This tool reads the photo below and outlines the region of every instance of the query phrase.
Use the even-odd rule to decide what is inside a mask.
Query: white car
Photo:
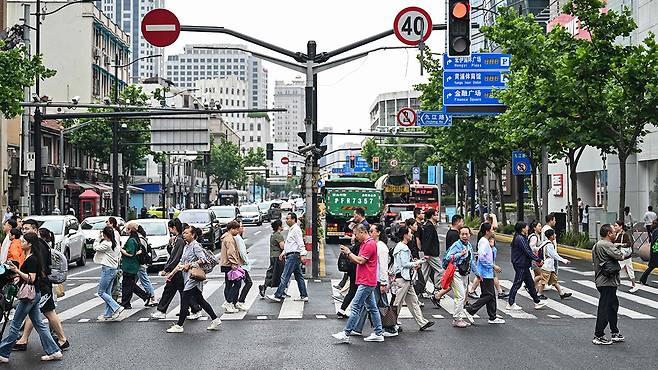
[[[286,202],[281,203],[280,207],[282,211],[289,212],[293,212],[294,207],[293,203],[289,201],[284,201]]]
[[[66,257],[69,263],[75,261],[78,267],[86,265],[85,237],[82,233],[78,221],[74,216],[66,215],[53,215],[51,216],[30,216],[25,219],[32,219],[38,222],[40,228],[45,228],[53,232],[55,239],[55,248],[63,253]]]
[[[261,212],[258,206],[254,204],[250,204],[248,205],[244,205],[239,208],[242,219],[243,224],[255,224],[259,226],[262,225],[263,221],[262,217]]]
[[[169,257],[169,252],[167,248],[171,236],[168,229],[168,219],[159,219],[155,218],[153,219],[139,219],[134,221],[143,227],[146,233],[148,242],[151,245],[152,253],[153,266],[164,265]],[[127,230],[123,229],[121,238],[122,244],[125,244],[129,237]]]
[[[89,217],[85,219],[81,222],[80,227],[81,231],[85,238],[86,250],[88,255],[93,255],[93,247],[94,241],[98,238],[100,233],[106,226],[106,222],[112,216],[98,216],[96,217]],[[126,222],[120,217],[114,216],[117,220],[118,225],[120,230],[122,230]]]
[[[295,211],[302,210],[305,208],[305,199],[303,198],[297,198],[293,201],[294,209]]]

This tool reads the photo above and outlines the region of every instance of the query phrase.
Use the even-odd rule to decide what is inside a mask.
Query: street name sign
[[[425,111],[419,110],[417,113],[416,126],[432,126],[436,127],[451,126],[452,124],[452,116],[443,113],[438,111]]]

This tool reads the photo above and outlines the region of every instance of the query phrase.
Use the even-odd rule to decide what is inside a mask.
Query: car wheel
[[[76,261],[76,265],[79,267],[85,266],[86,262],[86,252],[82,249],[80,254],[80,258]]]
[[[263,221],[259,222],[258,221],[257,226],[262,226],[263,222],[261,222]]]

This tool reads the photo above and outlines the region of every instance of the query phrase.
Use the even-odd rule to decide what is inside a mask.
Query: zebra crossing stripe
[[[217,290],[225,283],[222,281],[208,280],[203,287],[203,296],[206,300]],[[175,321],[179,318],[175,315],[180,312],[181,305],[178,305],[167,313],[165,319],[162,319],[162,321]]]
[[[58,314],[61,322],[65,321],[82,314],[104,303],[103,299],[96,297],[83,303],[73,307]]]
[[[288,293],[292,298],[285,299],[281,305],[281,308],[277,319],[301,319],[303,316],[304,306],[304,302],[300,301],[295,301],[295,297],[296,298],[300,297],[300,293],[296,281],[291,279],[289,283],[288,289]]]
[[[559,267],[559,270],[563,270],[568,272],[573,273],[578,275],[591,277],[595,275],[595,272],[593,271],[581,271],[571,267]]]
[[[341,293],[339,289],[334,288],[334,285],[338,285],[339,284],[341,280],[339,279],[332,279],[331,282],[332,296],[342,297]],[[334,300],[335,312],[337,312],[341,308],[342,302],[336,300],[332,298]],[[351,301],[347,308],[346,308],[345,312],[349,313],[351,308]]]
[[[638,296],[631,294],[619,291],[617,291],[617,296],[649,307],[656,309],[658,309],[658,302],[651,300]],[[596,289],[595,283],[591,281],[579,280],[575,280],[574,282],[587,287],[591,288]]]
[[[245,304],[248,311],[251,308],[259,295],[258,286],[264,284],[264,280],[260,280],[258,281],[253,281],[253,285],[246,297]],[[240,311],[236,313],[225,313],[219,318],[222,320],[242,320],[246,315],[247,311]]]
[[[647,292],[654,294],[658,294],[658,289],[641,284],[638,282],[636,282],[636,286],[638,286],[639,290]],[[625,280],[621,282],[621,284],[630,287],[632,287],[632,283],[628,281]]]
[[[561,285],[562,288],[572,293],[572,297],[574,298],[595,306],[598,307],[598,299],[589,295],[581,293],[572,289],[570,289],[563,285]],[[653,316],[648,315],[624,308],[620,306],[617,314],[628,317],[632,319],[654,319]]]
[[[595,316],[590,314],[585,313],[576,309],[570,307],[559,302],[549,299],[543,301],[547,307],[556,311],[564,315],[570,316],[574,318],[595,318]],[[512,282],[508,280],[500,280],[500,284],[509,290],[512,286]],[[532,299],[529,294],[524,289],[520,289],[517,294],[521,295],[529,299]]]
[[[65,295],[62,297],[57,299],[58,303],[66,300],[67,299],[77,295],[88,290],[98,286],[98,284],[96,283],[84,283],[72,289],[68,290],[65,291]]]
[[[131,302],[132,309],[128,309],[123,311],[118,318],[113,321],[122,321],[132,316],[141,311],[145,308],[150,308],[145,306],[145,302],[139,298]],[[165,286],[164,284],[155,290],[154,295],[157,297],[161,296]]]
[[[507,301],[506,301],[502,299],[498,299],[497,302],[497,309],[509,316],[516,319],[538,319],[535,315],[528,313],[522,310],[508,310],[506,309]]]

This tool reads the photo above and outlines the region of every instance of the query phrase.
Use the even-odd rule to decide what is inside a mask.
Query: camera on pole
[[[447,27],[448,39],[448,57],[462,57],[471,55],[471,8],[469,0],[448,0],[448,23]]]

